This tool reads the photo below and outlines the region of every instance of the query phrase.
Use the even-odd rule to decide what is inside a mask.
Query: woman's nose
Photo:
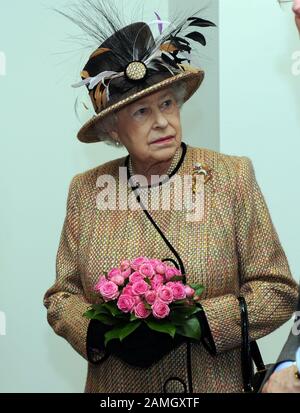
[[[160,110],[157,110],[154,115],[154,127],[157,127],[164,128],[168,125],[168,121],[164,115]]]

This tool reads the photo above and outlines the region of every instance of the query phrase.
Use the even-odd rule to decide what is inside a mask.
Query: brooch
[[[204,179],[204,184],[210,180],[212,176],[211,170],[204,164],[199,162],[195,162],[194,165],[192,173],[192,192],[195,193],[197,192],[197,188],[196,181],[197,183],[196,176],[199,175],[203,175]]]
[[[143,80],[146,76],[148,71],[146,66],[143,62],[139,61],[134,61],[129,63],[125,69],[125,74],[127,78],[128,79],[134,81],[139,81]]]

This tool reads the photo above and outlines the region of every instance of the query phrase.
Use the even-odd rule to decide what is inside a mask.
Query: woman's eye
[[[168,107],[172,106],[173,101],[170,99],[166,100],[163,104],[163,107],[169,108]]]
[[[134,116],[141,116],[146,114],[147,112],[147,108],[142,108],[140,109],[134,113]]]

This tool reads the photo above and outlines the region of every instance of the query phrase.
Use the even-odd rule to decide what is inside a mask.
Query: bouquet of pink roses
[[[197,301],[203,290],[203,286],[196,284],[186,285],[183,281],[185,277],[177,268],[172,267],[157,259],[150,259],[146,257],[139,257],[132,260],[123,260],[118,268],[112,268],[106,275],[101,275],[94,288],[101,298],[103,303],[92,305],[83,315],[89,319],[95,319],[110,327],[105,334],[105,346],[112,340],[117,339],[121,341],[134,332],[144,322],[150,330],[170,335],[173,339],[175,334],[194,339],[199,340],[201,336],[201,331],[197,313],[202,310],[197,306]]]

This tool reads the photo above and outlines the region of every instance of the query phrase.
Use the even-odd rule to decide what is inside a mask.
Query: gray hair
[[[101,124],[101,137],[103,142],[110,146],[121,148],[125,146],[121,143],[119,143],[115,140],[110,137],[109,131],[115,129],[118,120],[117,116],[117,112],[113,112],[105,117]],[[185,83],[181,82],[177,82],[171,86],[170,85],[170,89],[174,96],[176,100],[178,106],[180,111],[185,101],[186,93],[186,87]]]

